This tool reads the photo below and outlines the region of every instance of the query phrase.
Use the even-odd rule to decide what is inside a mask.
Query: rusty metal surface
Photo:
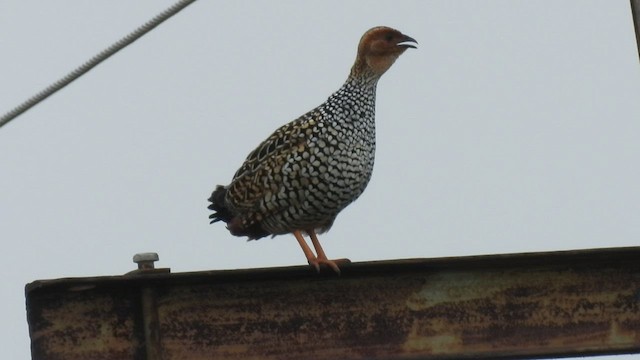
[[[139,334],[143,329],[137,322],[141,312],[138,303],[139,291],[133,288],[125,288],[121,289],[117,286],[97,286],[90,282],[75,284],[71,281],[62,291],[50,291],[46,287],[46,282],[41,282],[45,287],[40,290],[38,282],[30,284],[31,289],[27,294],[27,313],[29,324],[31,341],[32,359],[62,360],[83,359],[141,359],[143,351]]]
[[[34,359],[180,359],[442,359],[535,358],[640,352],[640,247],[561,252],[355,263],[344,267],[342,276],[318,275],[306,267],[238,270],[38,281],[27,286],[27,304]],[[142,288],[153,289],[157,313],[159,354],[150,357],[145,348],[144,317],[141,305]]]
[[[143,287],[141,294],[142,316],[144,331],[144,340],[146,355],[146,360],[158,360],[163,358],[159,331],[160,327],[159,316],[157,308],[157,298],[154,287]]]

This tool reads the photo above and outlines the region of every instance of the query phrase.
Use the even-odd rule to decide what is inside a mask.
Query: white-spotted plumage
[[[324,263],[339,272],[337,265],[325,256],[315,234],[329,229],[340,211],[360,196],[369,182],[373,169],[375,154],[375,110],[376,86],[380,77],[407,48],[414,47],[415,40],[393,29],[386,27],[377,27],[365,32],[358,47],[358,54],[347,81],[322,104],[295,120],[279,128],[253,151],[249,155],[228,186],[217,186],[210,198],[211,204],[209,208],[217,212],[210,216],[213,222],[223,220],[232,234],[257,239],[265,236],[293,233],[302,247],[309,262],[319,269],[319,264]],[[317,256],[312,253],[302,238],[302,233],[310,234]]]

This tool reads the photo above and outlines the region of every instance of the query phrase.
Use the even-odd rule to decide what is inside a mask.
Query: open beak
[[[417,46],[415,46],[419,43],[416,40],[409,36],[405,35],[403,35],[403,39],[399,42],[398,41],[397,46],[403,47],[406,48],[417,48]]]

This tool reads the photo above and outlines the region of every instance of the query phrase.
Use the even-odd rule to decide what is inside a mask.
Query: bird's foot
[[[308,260],[309,264],[315,268],[318,273],[320,272],[321,265],[324,265],[330,268],[339,275],[341,274],[340,268],[339,268],[338,264],[344,265],[345,264],[349,264],[352,262],[348,259],[340,259],[332,260],[325,258],[317,258]]]

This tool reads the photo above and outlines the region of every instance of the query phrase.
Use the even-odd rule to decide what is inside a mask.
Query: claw
[[[326,266],[330,268],[340,276],[341,272],[338,266],[335,261],[327,259],[319,258],[317,258],[312,261],[311,260],[309,261],[310,265],[314,266],[318,272],[319,274],[320,270],[320,266],[321,264]]]
[[[317,273],[320,273],[320,265],[316,258],[312,260],[308,260],[308,262],[310,266],[314,267]]]
[[[324,265],[330,268],[340,276],[341,272],[337,262],[344,263],[350,263],[350,259],[329,260],[323,250],[317,238],[314,230],[308,231],[318,255],[316,256],[306,243],[302,235],[301,231],[294,231],[293,234],[301,247],[310,266],[314,267],[319,274],[320,272],[321,265]]]

